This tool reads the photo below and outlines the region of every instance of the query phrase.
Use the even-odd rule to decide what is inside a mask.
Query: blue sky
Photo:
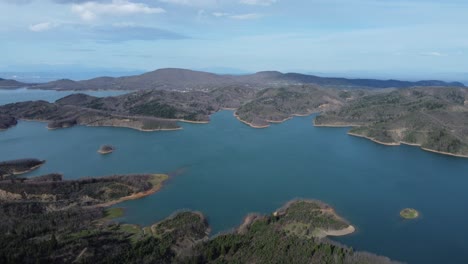
[[[0,47],[2,51],[0,71],[20,71],[24,69],[42,69],[53,68],[147,70],[168,67],[214,70],[219,69],[230,69],[248,72],[264,70],[296,71],[327,74],[396,75],[447,75],[468,73],[468,0],[431,1],[413,0],[176,0],[0,0]]]

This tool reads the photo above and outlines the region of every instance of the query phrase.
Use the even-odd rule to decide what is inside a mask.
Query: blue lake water
[[[182,124],[183,131],[143,132],[122,128],[86,127],[81,126],[59,130],[46,130],[46,124],[37,122],[21,122],[15,127],[0,133],[0,160],[34,157],[47,160],[46,165],[28,175],[38,175],[53,172],[63,173],[69,179],[90,176],[130,173],[169,173],[174,175],[161,191],[149,197],[119,204],[127,209],[123,222],[148,225],[164,218],[181,209],[199,210],[206,215],[213,229],[213,234],[231,229],[241,223],[244,216],[251,212],[270,213],[289,200],[296,198],[320,199],[335,207],[338,213],[351,222],[358,230],[355,234],[334,239],[358,250],[364,250],[409,263],[468,263],[468,191],[468,159],[450,157],[427,152],[411,146],[388,147],[360,138],[348,136],[345,128],[317,128],[312,125],[313,116],[297,117],[284,123],[273,125],[267,129],[253,129],[236,120],[230,110],[213,114],[210,124]],[[417,208],[423,216],[413,221],[399,219],[399,211],[406,207]],[[96,152],[101,144],[112,144],[118,149],[110,155],[102,156]]]

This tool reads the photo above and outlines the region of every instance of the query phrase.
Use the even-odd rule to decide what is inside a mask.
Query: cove
[[[386,147],[367,140],[346,135],[346,128],[317,128],[312,125],[313,116],[298,117],[281,124],[276,124],[267,129],[253,129],[236,120],[231,110],[215,113],[209,124],[182,124],[183,131],[142,132],[123,128],[89,127],[79,126],[67,129],[48,131],[45,123],[21,121],[16,127],[0,132],[0,160],[32,157],[47,160],[46,164],[27,176],[56,172],[63,173],[67,179],[91,176],[130,173],[168,173],[173,176],[160,192],[139,200],[130,201],[117,205],[126,209],[126,215],[120,221],[147,225],[167,217],[177,210],[188,209],[201,211],[206,215],[213,229],[213,235],[236,227],[246,214],[253,212],[270,213],[293,198],[319,199],[331,205],[357,228],[357,232],[349,236],[333,239],[358,249],[371,252],[409,263],[465,263],[468,259],[468,226],[468,209],[465,204],[468,199],[468,160],[430,153],[411,146]],[[422,214],[419,219],[412,221],[402,220],[399,216],[400,210],[407,207],[416,208]],[[110,144],[116,147],[115,153],[103,156],[96,152],[101,144]]]

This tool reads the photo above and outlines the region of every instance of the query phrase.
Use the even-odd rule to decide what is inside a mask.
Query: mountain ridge
[[[408,81],[404,81],[391,79],[387,80],[371,79],[364,78],[360,79],[355,79],[332,77],[322,77],[313,75],[290,72],[291,73],[284,73],[277,71],[262,71],[252,74],[237,75],[221,74],[177,68],[163,68],[138,75],[134,75],[119,77],[110,77],[104,76],[86,80],[76,81],[68,79],[62,79],[40,84],[27,84],[18,82],[14,80],[8,80],[0,79],[0,88],[27,87],[33,89],[60,90],[149,90],[151,89],[162,90],[195,91],[206,91],[218,88],[233,86],[241,86],[250,87],[253,89],[261,89],[289,85],[312,84],[331,87],[360,88],[405,88],[417,86],[421,86],[466,87],[462,82],[448,82],[436,80]]]
[[[6,79],[0,78],[0,89],[14,89],[21,88],[27,86],[34,85],[32,84],[28,84],[14,80],[10,79]]]

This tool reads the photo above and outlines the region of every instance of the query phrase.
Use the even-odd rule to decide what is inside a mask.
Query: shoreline
[[[36,120],[32,119],[20,118],[19,121],[34,122],[47,123],[46,129],[51,130],[55,130],[71,128],[76,126],[95,127],[103,127],[122,128],[126,128],[135,130],[143,132],[148,132],[167,131],[171,131],[182,130],[183,128],[184,127],[170,128],[150,129],[139,128],[135,127],[126,126],[106,125],[102,125],[82,124],[77,124],[72,126],[53,128],[49,127],[48,124],[51,121],[43,120]],[[166,119],[172,121],[176,121],[178,120]],[[11,127],[4,130],[8,130],[14,126]],[[14,125],[15,126],[18,124]]]
[[[420,147],[422,150],[430,152],[439,154],[444,155],[456,157],[461,158],[468,158],[468,155],[456,154],[440,151],[438,151],[422,147]]]
[[[314,112],[307,114],[292,114],[288,117],[285,118],[281,120],[268,120],[270,119],[265,120],[265,121],[270,124],[266,125],[255,125],[249,122],[242,120],[236,112],[234,112],[234,117],[235,117],[241,122],[253,128],[267,128],[271,126],[271,124],[279,124],[292,119],[295,117],[306,117],[318,112]],[[227,110],[237,110],[235,109],[224,109]]]
[[[39,168],[44,164],[45,164],[45,161],[42,161],[42,163],[38,165],[34,166],[27,170],[23,171],[15,171],[14,170],[13,175],[20,175],[28,173],[35,170]]]
[[[345,236],[354,233],[356,230],[354,226],[353,225],[349,225],[348,227],[342,229],[336,230],[323,230],[319,231],[325,236],[323,237],[330,236],[338,237],[341,236]]]
[[[285,118],[281,120],[276,121],[272,120],[265,120],[266,122],[271,123],[277,124],[282,123],[289,120],[293,118],[293,116],[291,116],[286,118]]]
[[[111,154],[113,151],[114,150],[110,151],[102,151],[98,150],[97,152],[102,155],[104,155]]]
[[[121,128],[126,128],[133,129],[143,132],[149,132],[166,131],[175,131],[184,129],[182,127],[176,128],[169,128],[155,129],[151,130],[153,129],[143,129],[127,127],[123,127]],[[111,127],[115,127],[117,126],[113,126]]]
[[[413,143],[406,142],[404,141],[400,141],[401,144],[410,146],[421,147],[421,144]]]
[[[169,176],[165,174],[161,174],[166,176],[164,180],[159,183],[155,185],[150,189],[146,191],[135,193],[131,195],[123,197],[120,198],[116,200],[103,203],[94,205],[90,207],[109,207],[126,201],[133,200],[141,199],[142,198],[153,194],[157,192],[163,187],[163,183],[169,179]],[[150,177],[156,177],[154,176],[159,174],[154,174]]]
[[[244,217],[244,218],[242,222],[238,227],[234,228],[233,232],[236,232],[242,234],[247,232],[249,227],[257,220],[265,218],[265,216],[257,213],[251,213]]]
[[[273,212],[273,216],[281,216],[285,214],[290,206],[294,203],[298,201],[309,203],[313,203],[317,204],[321,207],[315,210],[319,210],[323,213],[331,214],[338,219],[340,219],[345,222],[348,226],[344,228],[340,229],[334,229],[326,230],[321,228],[315,229],[318,231],[316,237],[319,238],[324,238],[328,236],[345,236],[354,233],[357,229],[352,225],[345,219],[336,212],[335,209],[328,204],[320,200],[311,199],[307,199],[301,200],[294,199],[294,200],[289,201],[280,208]]]
[[[305,117],[318,113],[320,113],[320,111],[316,111],[318,112],[312,112],[304,114],[292,114],[292,117]]]
[[[325,127],[334,128],[347,128],[354,127],[356,126],[350,125],[343,125],[345,124],[341,125],[318,125],[314,123],[313,125],[316,127],[323,127],[327,128]]]
[[[234,116],[241,122],[253,128],[267,128],[271,126],[271,124],[279,124],[292,119],[295,117],[306,117],[314,114],[319,112],[313,112],[305,114],[292,114],[289,116],[281,120],[268,120],[270,119],[265,120],[265,121],[270,124],[264,125],[255,125],[249,122],[243,120],[238,116],[236,112],[234,112]],[[224,109],[227,110],[233,110],[235,111],[237,109]]]
[[[197,124],[207,124],[211,122],[209,121],[194,121],[182,119],[177,119],[178,122],[190,123]]]
[[[400,142],[390,143],[383,142],[367,136],[357,134],[355,133],[349,132],[346,134],[353,136],[367,139],[379,144],[387,146],[400,146],[401,144]]]
[[[400,216],[402,219],[409,220],[414,220],[419,218],[420,216],[420,212],[413,208],[406,208],[400,211]]]
[[[314,118],[313,122],[313,126],[318,127],[322,127],[339,128],[344,128],[355,127],[358,125],[344,124],[316,124],[316,120]]]
[[[390,143],[382,142],[373,138],[366,136],[350,132],[347,132],[347,134],[352,136],[364,138],[370,140],[375,143],[387,146],[398,146],[402,145],[415,146],[420,147],[422,150],[438,154],[461,158],[468,158],[468,155],[452,153],[434,150],[427,148],[422,147],[420,144],[415,143],[411,143],[402,141]],[[171,131],[183,130],[183,127],[173,128],[147,129],[125,126],[103,125],[92,125],[78,124],[76,125],[91,127],[108,127],[125,128],[132,129],[143,132]],[[316,124],[314,119],[312,124],[316,127],[344,128],[357,127],[360,125],[344,124],[340,124],[336,125],[330,124],[325,125],[319,124],[321,125]],[[234,110],[234,117],[241,122],[253,128],[262,129],[270,127],[270,124],[264,125],[255,125],[243,120],[239,117]],[[210,121],[200,121],[178,120],[178,121],[182,122],[200,124],[206,124]],[[34,120],[21,118],[20,121],[35,122],[43,122],[48,123],[48,121],[42,120]],[[280,121],[275,121],[267,120],[267,122],[272,123],[281,123],[288,120],[294,117],[289,117]],[[51,128],[47,126],[47,129],[52,130],[62,129],[60,128]],[[293,114],[293,116],[309,116],[307,115],[303,115]],[[0,131],[5,131],[11,128],[6,129],[0,129]],[[227,110],[232,110],[230,109],[224,109]],[[63,127],[66,128],[71,128],[69,127]]]
[[[101,127],[120,128],[126,128],[135,130],[143,132],[148,132],[167,131],[173,131],[180,130],[184,129],[182,127],[176,128],[171,128],[151,129],[146,129],[134,127],[125,126],[107,125],[100,125],[82,124],[77,124],[76,126],[95,127]],[[51,130],[55,130],[71,128],[75,126],[64,127],[55,128],[51,128],[47,126],[47,129]],[[48,122],[46,121],[26,120],[24,121],[35,122]]]
[[[237,108],[221,108],[221,110],[233,111],[236,119],[245,124],[253,128],[260,129],[269,127],[273,124],[279,124],[294,118],[295,117],[304,117],[309,116],[318,112],[314,112],[303,114],[292,114],[288,117],[281,120],[264,120],[270,124],[264,125],[255,125],[252,123],[243,120],[238,116],[236,112]],[[170,131],[182,130],[184,127],[173,128],[147,129],[127,126],[107,125],[78,124],[72,126],[52,128],[47,125],[47,129],[52,130],[56,130],[61,129],[70,128],[77,125],[81,126],[94,127],[106,127],[127,128],[132,129],[144,132]],[[194,121],[182,119],[164,119],[164,120],[196,124],[209,124],[211,121]],[[17,120],[35,122],[41,122],[50,123],[50,121],[44,120],[38,120],[21,118]],[[315,126],[315,119],[314,124]],[[9,129],[3,129],[8,130]]]
[[[350,132],[346,134],[353,136],[367,139],[372,141],[372,142],[386,146],[397,146],[406,145],[416,147],[418,147],[423,150],[429,152],[437,154],[455,157],[460,158],[468,158],[468,155],[458,154],[434,150],[428,148],[422,147],[422,145],[421,144],[405,142],[404,141],[400,141],[396,143],[387,143],[379,141],[369,137],[357,134]]]
[[[259,126],[257,125],[253,125],[253,124],[243,120],[235,113],[237,112],[234,112],[234,117],[236,117],[236,119],[245,124],[253,128],[261,129],[270,127],[269,123],[268,125]]]

